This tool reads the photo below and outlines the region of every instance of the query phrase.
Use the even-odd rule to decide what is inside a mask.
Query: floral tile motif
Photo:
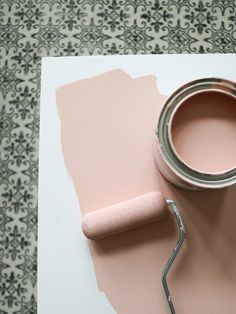
[[[40,75],[41,57],[51,56],[106,54],[134,54],[145,53],[149,54],[174,53],[236,53],[236,4],[234,0],[79,0],[54,0],[48,1],[34,0],[1,0],[0,5],[0,171],[0,314],[32,314],[37,312],[36,292],[37,272],[37,193],[38,155]]]

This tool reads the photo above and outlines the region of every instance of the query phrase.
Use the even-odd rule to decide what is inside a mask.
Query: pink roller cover
[[[161,219],[165,211],[166,202],[163,196],[158,192],[152,192],[138,197],[97,210],[87,214],[83,216],[82,223],[82,228],[84,233],[88,238],[93,239],[99,239],[103,238],[138,227],[142,225],[150,223]]]

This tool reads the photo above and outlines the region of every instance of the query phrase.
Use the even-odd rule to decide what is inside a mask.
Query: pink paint
[[[236,212],[234,208],[236,187],[232,187],[226,190],[193,192],[180,190],[167,182],[158,172],[153,157],[153,140],[158,114],[166,97],[160,95],[156,86],[156,79],[152,76],[142,77],[134,79],[121,70],[115,70],[96,77],[75,82],[64,86],[57,90],[57,103],[61,124],[62,147],[66,168],[73,181],[83,214],[155,190],[161,191],[166,198],[175,199],[182,209],[188,234],[186,244],[168,277],[171,293],[175,303],[176,313],[187,314],[221,314],[225,312],[234,313],[236,306],[235,292],[236,288]],[[118,314],[144,314],[169,313],[160,280],[162,269],[172,250],[178,237],[174,220],[170,214],[168,219],[108,238],[97,243],[89,242],[99,289],[104,292]]]
[[[174,148],[181,159],[190,167],[200,172],[212,173],[213,174],[224,172],[236,167],[236,98],[228,94],[217,91],[200,92],[189,97],[181,103],[174,115],[172,122],[171,134]]]
[[[157,102],[164,102],[164,97],[159,95],[156,86],[155,76],[151,76],[134,79],[121,70],[115,70],[88,80],[82,80],[65,86],[57,91],[57,99],[59,115],[62,122],[62,145],[66,166],[75,186],[79,200],[81,209],[84,213],[144,194],[155,190],[156,184],[156,167],[153,158],[153,138],[158,110]]]

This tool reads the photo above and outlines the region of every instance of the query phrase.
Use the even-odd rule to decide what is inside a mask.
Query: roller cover
[[[82,229],[87,238],[92,239],[100,239],[135,228],[161,219],[165,211],[166,206],[166,202],[164,198],[161,193],[155,191],[135,198],[100,209],[99,209],[87,214],[85,214],[82,220]]]

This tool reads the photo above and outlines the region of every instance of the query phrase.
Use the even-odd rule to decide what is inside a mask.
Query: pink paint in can
[[[154,155],[157,166],[166,179],[178,186],[187,189],[213,189],[226,187],[236,183],[236,83],[227,80],[216,78],[205,78],[189,82],[174,92],[166,101],[160,114],[155,136]]]

